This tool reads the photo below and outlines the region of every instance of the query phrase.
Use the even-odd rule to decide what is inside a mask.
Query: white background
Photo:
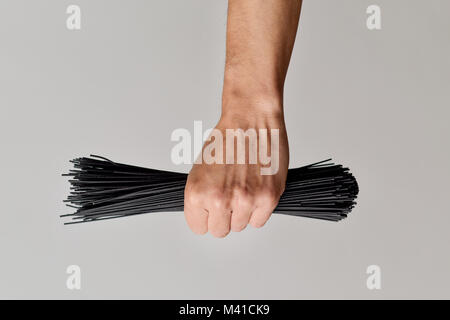
[[[224,60],[226,0],[118,1],[0,0],[0,171],[0,298],[265,298],[269,299],[328,298],[450,298],[449,215],[449,177],[450,2],[442,0],[422,1],[304,0],[298,35],[286,83],[285,108],[291,155],[291,168],[328,158],[350,167],[361,185],[357,207],[346,221],[334,223],[275,215],[262,230],[249,229],[221,240],[191,234],[181,213],[159,213],[84,225],[64,226],[58,215],[72,212],[61,203],[70,189],[67,180],[59,175],[69,170],[69,159],[96,153],[120,162],[186,172],[189,166],[176,166],[170,162],[171,132],[178,127],[193,130],[193,120],[202,120],[206,127],[212,127],[219,117]],[[382,267],[382,290],[369,291],[366,286],[366,267],[374,263]],[[366,28],[366,7],[377,3],[382,9],[382,30],[370,31]],[[78,32],[66,29],[67,5],[78,4],[82,11],[82,28]],[[81,266],[81,291],[71,291],[66,288],[66,267],[73,264]]]

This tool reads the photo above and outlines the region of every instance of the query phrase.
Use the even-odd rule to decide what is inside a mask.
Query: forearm
[[[226,60],[221,117],[215,128],[216,136],[206,143],[202,153],[202,157],[206,154],[209,159],[217,157],[219,161],[195,163],[189,174],[185,189],[184,205],[186,221],[194,233],[203,234],[208,231],[217,237],[224,237],[231,230],[238,232],[242,230],[249,224],[255,227],[262,227],[270,217],[285,187],[289,162],[289,148],[282,107],[284,82],[296,34],[301,4],[301,0],[229,0],[227,31]],[[248,135],[248,154],[245,150],[245,165],[234,160],[239,148],[247,150],[247,133],[251,129],[258,133],[257,142]],[[227,133],[229,129],[242,129],[237,134],[236,145],[232,135],[231,145]],[[256,151],[255,146],[259,149],[257,160],[250,163],[250,150]],[[270,152],[269,162],[261,160],[261,154],[265,160]],[[233,161],[224,165],[224,157]]]
[[[301,7],[301,0],[229,0],[227,28],[226,61],[223,94],[223,113],[232,112],[237,108],[241,111],[252,111],[245,108],[257,108],[270,112],[282,112],[282,100],[284,83],[295,39]],[[237,99],[240,103],[234,103]]]

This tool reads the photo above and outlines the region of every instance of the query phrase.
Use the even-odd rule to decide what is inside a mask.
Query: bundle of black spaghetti
[[[68,173],[62,175],[70,177],[71,190],[66,202],[68,206],[76,209],[74,213],[60,216],[72,218],[66,224],[90,222],[156,212],[172,212],[183,211],[184,203],[184,189],[188,174],[146,168],[113,162],[103,157],[92,155],[88,157],[77,158],[72,160],[73,168]],[[288,170],[286,186],[274,213],[302,217],[306,217],[334,221],[339,221],[347,217],[356,204],[356,199],[358,192],[358,184],[348,168],[332,163],[330,159],[301,167]]]

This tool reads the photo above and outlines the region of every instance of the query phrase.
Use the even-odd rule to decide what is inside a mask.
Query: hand
[[[249,223],[255,227],[262,227],[269,218],[284,191],[289,161],[288,141],[284,122],[282,105],[284,83],[296,35],[302,1],[256,0],[228,0],[226,59],[222,97],[222,115],[216,127],[221,136],[226,137],[226,129],[254,129],[257,133],[257,149],[261,147],[260,140],[268,137],[260,134],[259,129],[279,129],[279,145],[270,156],[272,161],[276,152],[279,160],[272,175],[263,175],[261,171],[266,163],[258,152],[258,161],[250,161],[249,152],[250,148],[246,148],[245,164],[217,164],[203,163],[194,165],[188,177],[185,189],[184,207],[186,220],[191,229],[196,233],[203,234],[208,231],[216,237],[224,237],[231,231],[242,231]],[[219,158],[217,151],[225,158],[232,153],[227,151],[225,138],[222,148],[213,149],[207,141],[203,150],[214,150],[214,157]],[[270,151],[276,140],[271,138],[264,145]]]
[[[266,167],[261,165],[260,161],[256,164],[249,164],[249,148],[246,148],[246,159],[245,164],[221,164],[208,164],[203,161],[201,164],[195,164],[189,174],[185,190],[185,196],[184,209],[186,221],[193,232],[197,234],[205,234],[208,230],[214,237],[224,237],[231,231],[238,232],[242,230],[249,224],[259,229],[266,223],[277,204],[285,186],[289,160],[288,141],[283,116],[278,113],[261,112],[261,108],[245,108],[246,112],[230,112],[223,114],[216,127],[222,133],[225,141],[226,129],[241,129],[246,130],[253,127],[257,133],[259,129],[279,129],[279,164],[278,171],[272,175],[261,175],[261,168]],[[223,141],[223,158],[225,163],[226,153],[226,142]],[[267,150],[271,150],[271,142],[269,137]],[[258,134],[258,149],[261,138]],[[206,142],[202,150],[210,143]]]

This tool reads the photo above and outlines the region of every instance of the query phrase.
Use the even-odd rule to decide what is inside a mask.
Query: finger
[[[254,207],[251,202],[245,201],[240,201],[238,200],[233,203],[232,207],[233,209],[231,217],[231,230],[234,232],[239,232],[246,228],[248,224],[253,211]]]
[[[222,238],[226,236],[230,231],[231,215],[231,209],[215,209],[209,210],[208,221],[208,231],[215,237]]]
[[[252,227],[259,228],[263,227],[272,214],[273,210],[267,207],[263,208],[264,207],[257,207],[253,212],[250,218],[249,223]]]
[[[279,193],[266,191],[260,193],[258,198],[256,201],[257,208],[253,212],[249,222],[252,226],[256,228],[260,228],[265,225],[265,224],[270,217],[277,205],[280,198]]]
[[[184,211],[185,219],[190,229],[196,234],[201,234],[199,235],[205,234],[208,230],[208,212],[204,209],[198,207],[188,206],[185,206]]]

